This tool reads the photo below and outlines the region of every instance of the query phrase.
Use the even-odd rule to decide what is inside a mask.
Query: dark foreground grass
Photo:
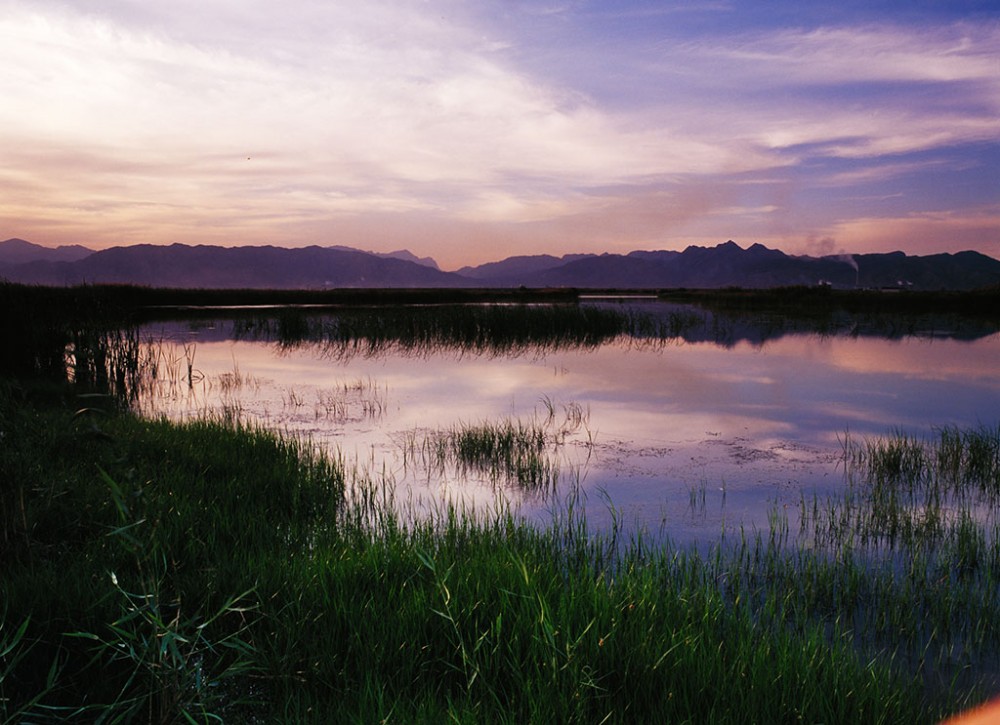
[[[0,720],[383,722],[901,722],[929,722],[970,703],[968,691],[928,692],[920,675],[856,644],[851,630],[803,578],[797,587],[777,574],[785,555],[772,546],[736,588],[725,579],[742,560],[739,554],[704,557],[590,532],[569,498],[547,529],[531,528],[503,508],[485,515],[449,510],[421,523],[384,505],[380,486],[311,451],[308,446],[223,420],[177,425],[115,413],[75,412],[84,406],[55,392],[44,401],[14,384],[0,391],[2,494],[0,498],[0,617]]]

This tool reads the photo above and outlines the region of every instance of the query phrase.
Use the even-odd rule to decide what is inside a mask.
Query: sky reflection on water
[[[679,541],[718,538],[719,530],[766,529],[769,509],[797,511],[802,496],[842,486],[841,441],[848,432],[857,439],[900,430],[924,436],[945,425],[972,427],[997,424],[1000,408],[1000,334],[967,341],[943,338],[885,338],[788,334],[762,344],[693,342],[644,347],[616,341],[593,348],[508,357],[453,354],[446,349],[414,356],[392,351],[373,358],[332,359],[315,343],[281,349],[270,343],[228,339],[225,321],[190,331],[178,323],[151,325],[143,334],[157,339],[196,342],[195,367],[204,377],[191,390],[173,389],[146,407],[179,419],[228,406],[268,426],[304,434],[350,459],[390,472],[405,490],[399,496],[422,505],[456,496],[477,506],[493,501],[494,491],[488,483],[464,482],[402,470],[401,443],[409,433],[445,429],[457,424],[545,414],[547,400],[561,413],[564,405],[578,404],[590,413],[586,428],[575,433],[560,450],[561,496],[569,489],[567,482],[579,479],[590,521],[596,527],[610,522],[609,499],[627,527],[637,523]],[[347,413],[331,416],[320,401],[346,385],[360,388],[344,398]],[[545,519],[552,502],[529,497],[520,502],[525,514]],[[362,412],[364,396],[378,397],[378,415]],[[221,381],[238,371],[245,384],[227,390]]]

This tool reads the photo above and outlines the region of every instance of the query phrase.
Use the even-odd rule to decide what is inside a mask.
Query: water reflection
[[[498,494],[521,503],[525,513],[545,519],[552,502],[455,471],[421,472],[406,464],[403,447],[414,434],[429,435],[456,425],[544,416],[546,406],[577,406],[588,411],[587,427],[565,437],[557,462],[563,484],[579,481],[592,524],[610,521],[609,498],[624,524],[637,523],[680,540],[717,539],[720,529],[766,528],[774,509],[796,511],[803,495],[842,487],[842,436],[880,435],[895,428],[923,435],[944,424],[965,427],[994,422],[1000,409],[1000,382],[994,367],[1000,356],[1000,334],[916,334],[886,339],[854,324],[842,332],[796,332],[768,321],[754,329],[696,309],[653,303],[628,306],[600,303],[581,316],[579,306],[548,306],[542,314],[498,308],[484,315],[452,310],[352,312],[351,316],[293,315],[282,321],[265,317],[148,325],[139,334],[172,360],[183,359],[170,345],[194,345],[197,382],[158,385],[142,398],[143,410],[180,418],[222,411],[301,435],[395,478],[410,504],[435,505],[456,497],[474,504],[492,503]]]

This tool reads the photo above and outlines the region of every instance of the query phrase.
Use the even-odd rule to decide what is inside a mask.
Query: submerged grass
[[[841,504],[816,504],[815,532],[831,531],[812,548],[789,546],[789,532],[777,516],[771,531],[701,555],[642,538],[619,542],[620,531],[589,531],[574,490],[553,501],[553,521],[546,527],[530,527],[508,509],[475,512],[451,508],[428,519],[400,515],[383,480],[320,456],[306,445],[224,419],[178,424],[143,420],[116,411],[77,413],[76,401],[7,384],[0,395],[0,462],[5,473],[0,506],[0,592],[6,607],[0,641],[0,719],[187,720],[470,722],[931,722],[982,697],[967,653],[996,654],[996,537],[971,510],[918,546],[894,549],[887,569],[861,554],[855,538],[869,479],[859,480],[846,526]],[[949,641],[961,647],[929,662],[909,652],[934,653]],[[961,440],[965,462],[981,444],[952,430]],[[927,687],[930,664],[941,687]]]
[[[838,576],[826,575],[836,585],[848,580],[852,586],[838,589],[838,607],[851,618],[855,639],[867,648],[882,648],[919,669],[927,685],[941,690],[967,688],[978,680],[993,692],[1000,691],[1000,633],[990,623],[1000,616],[1000,473],[997,456],[1000,426],[975,430],[944,429],[927,441],[900,432],[860,442],[845,438],[846,485],[843,493],[822,502],[814,500],[811,507],[803,500],[801,520],[802,534],[814,549],[827,557],[819,565],[829,568],[835,562]]]
[[[464,481],[472,476],[483,477],[493,484],[512,486],[528,492],[549,494],[556,490],[561,468],[559,453],[570,437],[580,433],[586,435],[581,441],[584,446],[592,446],[593,438],[588,426],[589,412],[576,402],[564,405],[560,416],[554,403],[547,398],[541,401],[545,413],[542,417],[537,413],[528,419],[512,418],[474,423],[460,423],[448,429],[429,432],[414,431],[407,436],[402,446],[404,474],[411,466],[436,479],[453,475]]]

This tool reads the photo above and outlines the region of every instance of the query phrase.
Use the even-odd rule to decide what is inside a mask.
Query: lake
[[[623,527],[694,544],[717,542],[721,533],[767,528],[773,511],[784,511],[794,523],[802,502],[844,486],[843,442],[900,431],[923,437],[946,425],[968,428],[997,424],[1000,410],[1000,335],[991,329],[964,329],[946,320],[827,320],[821,327],[776,318],[714,315],[693,307],[656,301],[593,299],[572,306],[572,313],[626,315],[627,328],[567,337],[527,334],[528,318],[503,318],[514,331],[505,343],[483,332],[475,314],[509,314],[496,305],[395,308],[390,322],[380,322],[379,311],[282,310],[201,312],[196,320],[148,322],[139,331],[147,360],[155,362],[156,380],[144,386],[136,406],[145,413],[184,419],[206,414],[239,416],[241,420],[304,436],[347,461],[394,481],[398,505],[417,511],[458,503],[476,508],[508,502],[529,518],[546,519],[569,498],[586,509],[588,522],[599,529],[615,519]],[[529,423],[546,432],[546,452],[556,479],[552,486],[528,488],[484,472],[433,461],[433,443],[457,428],[506,421]],[[473,308],[473,317],[456,317],[461,334],[428,335],[410,323]],[[391,332],[351,332],[357,321]],[[546,314],[554,306],[530,306],[526,314]]]

